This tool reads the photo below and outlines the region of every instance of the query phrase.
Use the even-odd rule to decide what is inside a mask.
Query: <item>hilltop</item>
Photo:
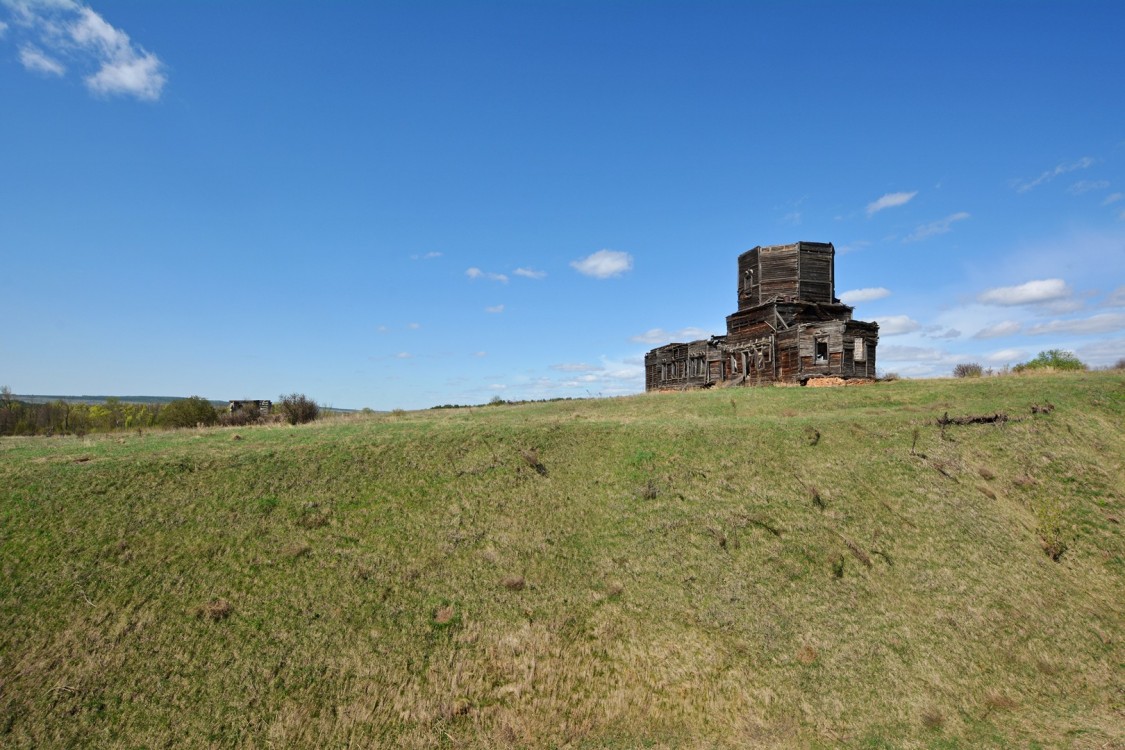
[[[17,748],[50,746],[505,747],[1105,747],[1125,744],[1122,671],[1125,597],[1125,373],[1100,372],[965,380],[903,381],[853,388],[748,388],[334,418],[307,425],[54,438],[0,438],[0,746]],[[991,418],[991,422],[938,425],[944,416]]]

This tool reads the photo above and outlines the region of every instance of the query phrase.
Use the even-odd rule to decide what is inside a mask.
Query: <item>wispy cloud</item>
[[[26,69],[58,76],[65,75],[67,68],[62,59],[72,63],[78,68],[92,71],[83,77],[88,90],[96,94],[130,96],[143,100],[154,101],[160,98],[167,79],[163,62],[156,56],[133,42],[127,33],[106,22],[97,12],[76,0],[0,0],[11,13],[11,24],[6,27],[22,40],[20,59]]]
[[[400,352],[394,355],[396,359],[409,359],[413,358],[413,354],[403,351],[405,352]]]
[[[20,50],[20,61],[27,70],[50,75],[61,76],[65,74],[65,67],[58,61],[48,56],[35,46],[30,44],[23,46]]]
[[[939,326],[935,326],[926,329],[922,336],[933,339],[954,339],[958,338],[962,335],[961,331],[955,328],[950,328],[946,329]]]
[[[1119,286],[1112,292],[1108,296],[1104,302],[1105,306],[1116,307],[1125,307],[1125,286]]]
[[[885,209],[904,205],[914,198],[918,194],[916,190],[912,192],[898,192],[886,194],[868,204],[866,208],[866,212],[869,217],[880,211]]]
[[[1059,334],[1072,334],[1081,335],[1106,333],[1125,330],[1125,313],[1101,313],[1087,318],[1067,320],[1055,320],[1047,323],[1031,326],[1026,329],[1026,333],[1032,335]]]
[[[422,254],[414,254],[409,257],[413,260],[429,260],[439,258],[443,256],[443,252],[433,251]]]
[[[1025,349],[1015,348],[1007,348],[991,353],[986,356],[987,360],[994,363],[1003,363],[1007,364],[1018,361],[1026,356],[1027,352]]]
[[[972,338],[984,340],[1003,337],[1013,335],[1019,332],[1021,326],[1018,322],[1012,321],[1002,321],[985,327],[976,333]]]
[[[629,253],[618,251],[603,249],[581,259],[573,261],[570,265],[582,274],[600,279],[615,277],[633,269],[633,258]]]
[[[654,328],[630,338],[633,342],[657,345],[675,342],[687,342],[707,338],[709,333],[700,328],[689,327],[674,331],[669,331],[659,328]]]
[[[1076,161],[1059,164],[1053,168],[1045,171],[1033,180],[1014,180],[1012,184],[1018,192],[1024,193],[1050,181],[1059,176],[1074,171],[1088,168],[1096,162],[1090,157],[1084,157]]]
[[[874,319],[879,325],[879,334],[889,336],[900,335],[913,332],[918,330],[922,327],[918,322],[906,315],[899,315],[895,316],[890,316]]]
[[[1118,192],[1116,192],[1109,195],[1101,202],[1100,206],[1107,206],[1117,202],[1125,198],[1125,194]]]
[[[931,237],[947,233],[951,230],[954,223],[970,218],[970,213],[961,211],[953,214],[942,219],[919,226],[910,234],[904,238],[903,242],[913,242],[922,240]]]
[[[873,288],[863,288],[844,292],[838,297],[842,302],[849,305],[882,299],[892,295],[888,289],[881,287],[875,287]]]
[[[513,273],[514,275],[531,279],[537,280],[545,278],[548,274],[544,271],[540,271],[529,268],[522,267],[514,269]]]
[[[1020,285],[1004,287],[998,287],[987,290],[978,296],[978,301],[984,304],[1004,306],[1015,306],[1033,304],[1039,304],[1066,299],[1071,295],[1071,291],[1063,279],[1056,279],[1033,280]]]
[[[1098,180],[1094,181],[1088,180],[1082,180],[1072,184],[1068,188],[1068,192],[1075,195],[1080,195],[1089,192],[1108,188],[1111,183],[1107,180]]]
[[[485,312],[492,314],[498,314],[503,312],[505,308],[505,304],[500,304],[493,306],[489,306],[485,308]]]
[[[507,283],[509,279],[506,275],[498,273],[487,272],[475,267],[471,267],[465,271],[466,276],[473,280],[483,279],[503,283]]]
[[[599,371],[605,368],[598,365],[593,365],[583,362],[581,363],[562,363],[549,365],[550,369],[562,372],[572,372],[570,373]]]

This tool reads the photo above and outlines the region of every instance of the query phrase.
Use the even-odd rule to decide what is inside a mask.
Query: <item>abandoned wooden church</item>
[[[831,243],[798,242],[793,244],[755,247],[738,257],[738,311],[727,317],[727,334],[687,343],[673,343],[651,350],[645,356],[646,390],[701,388],[717,385],[762,384],[785,382],[805,384],[815,378],[875,379],[878,323],[852,320],[852,308],[835,298],[834,247]]]

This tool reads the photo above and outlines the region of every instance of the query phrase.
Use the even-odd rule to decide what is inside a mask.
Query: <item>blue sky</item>
[[[808,240],[836,244],[837,294],[880,327],[879,369],[917,377],[947,375],[959,361],[1001,368],[1051,348],[1070,349],[1094,366],[1125,355],[1125,2],[901,2],[681,3],[629,2],[186,2],[0,0],[0,320],[0,381],[19,393],[202,395],[223,400],[299,391],[337,407],[407,408],[506,399],[625,394],[643,391],[642,354],[654,345],[725,332],[725,316],[736,309],[736,255],[756,245]]]

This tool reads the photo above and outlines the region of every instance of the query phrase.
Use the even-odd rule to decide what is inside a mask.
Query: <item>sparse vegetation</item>
[[[962,363],[956,365],[953,370],[954,377],[961,378],[973,378],[982,377],[984,371],[981,365],[976,363]]]
[[[1027,362],[1015,365],[1012,369],[1018,373],[1039,370],[1070,371],[1085,371],[1087,367],[1073,352],[1057,349],[1040,352],[1035,358]]]
[[[301,393],[293,393],[280,396],[277,406],[287,422],[291,425],[304,424],[316,420],[320,414],[320,408],[316,402]]]
[[[1121,747],[1119,667],[1125,632],[1125,372],[1105,371],[1023,377],[917,381],[844,389],[741,389],[320,420],[298,429],[214,429],[0,440],[0,747],[11,747],[657,747]],[[939,425],[945,414],[1009,414],[1005,422]]]
[[[199,396],[192,396],[187,398],[175,400],[164,406],[160,411],[158,422],[162,427],[183,428],[215,425],[218,421],[218,413],[214,406],[207,400]]]

